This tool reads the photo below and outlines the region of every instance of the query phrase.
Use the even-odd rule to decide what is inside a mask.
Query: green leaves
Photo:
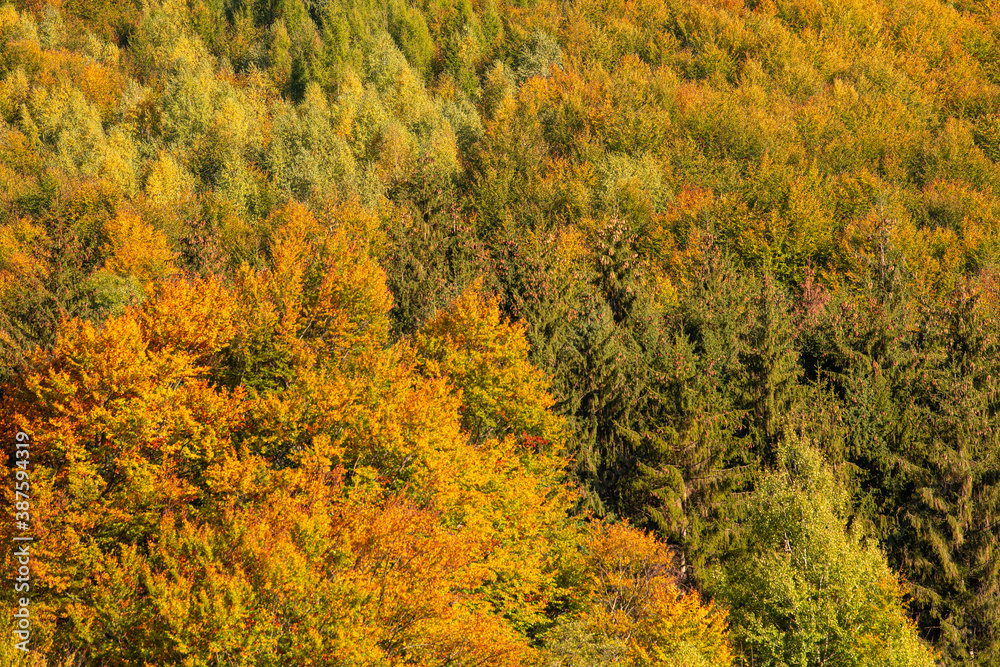
[[[728,605],[736,644],[741,646],[745,659],[759,665],[934,665],[932,654],[917,637],[915,627],[906,616],[903,602],[905,589],[889,568],[882,553],[859,534],[847,530],[846,519],[850,499],[816,450],[793,436],[779,450],[778,470],[764,475],[755,491],[748,497],[736,547],[709,578],[711,588]]]

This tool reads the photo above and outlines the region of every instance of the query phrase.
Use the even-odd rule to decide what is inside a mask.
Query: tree
[[[739,357],[741,367],[737,382],[737,407],[746,411],[746,434],[754,444],[753,449],[758,459],[769,463],[773,461],[776,444],[796,407],[800,372],[795,343],[796,332],[786,295],[770,276],[765,275],[758,282],[758,290],[750,304],[751,320]]]
[[[906,586],[889,568],[881,551],[858,532],[847,529],[849,497],[818,451],[795,437],[790,437],[778,451],[777,469],[764,475],[748,499],[737,544],[711,576],[709,590],[729,608],[734,643],[746,664],[783,666],[823,664],[838,665],[934,665],[933,655],[920,639],[904,605]]]
[[[927,314],[923,353],[912,376],[909,397],[897,426],[895,445],[908,481],[898,512],[898,536],[891,544],[913,586],[914,605],[921,626],[943,650],[947,665],[987,664],[1000,658],[1000,590],[996,581],[1000,563],[994,517],[1000,509],[1000,437],[995,420],[1000,401],[995,379],[1000,371],[1000,342],[993,280],[989,278],[960,283],[947,307]]]
[[[684,572],[698,579],[698,569],[722,554],[729,530],[733,494],[748,487],[749,473],[758,454],[752,439],[743,437],[748,412],[738,392],[746,351],[752,348],[746,343],[752,315],[750,287],[719,257],[698,266],[694,283],[684,287],[676,307],[667,311],[659,327],[647,325],[644,343],[646,357],[645,400],[638,417],[627,432],[637,457],[635,468],[626,485],[632,495],[631,503],[645,525],[656,529],[662,537],[683,548]]]
[[[212,466],[232,450],[234,436],[245,424],[244,390],[219,388],[209,382],[207,368],[234,333],[232,297],[215,281],[180,281],[160,285],[152,301],[130,308],[101,327],[77,319],[64,321],[52,350],[36,349],[28,363],[32,370],[5,387],[0,419],[6,429],[32,434],[33,524],[38,547],[34,552],[33,609],[37,612],[39,652],[69,653],[94,641],[97,656],[120,645],[113,633],[110,641],[95,631],[120,616],[111,610],[122,602],[115,593],[127,593],[115,569],[118,557],[126,559],[145,552],[157,531],[163,514],[172,508],[204,505]],[[5,522],[8,539],[14,523]],[[132,613],[128,604],[119,613]]]
[[[528,347],[522,324],[503,321],[497,299],[482,295],[482,282],[476,281],[445,310],[421,329],[415,339],[416,352],[425,360],[425,373],[432,377],[446,376],[460,393],[463,429],[470,434],[472,446],[479,446],[488,439],[502,439],[508,436],[531,437],[557,442],[562,440],[561,424],[549,411],[554,401],[547,393],[548,379],[528,361]]]
[[[583,545],[581,569],[589,597],[578,620],[566,621],[549,636],[550,665],[569,666],[585,665],[597,656],[605,656],[605,663],[647,667],[677,665],[688,667],[731,665],[732,659],[724,613],[711,604],[704,604],[697,592],[682,592],[677,585],[677,571],[672,551],[655,537],[624,524],[594,524]]]
[[[339,231],[324,228],[300,207],[280,211],[282,230],[267,270],[245,269],[233,293],[212,279],[153,284],[147,301],[98,327],[83,321],[64,321],[54,350],[37,350],[31,362],[38,370],[4,389],[2,424],[32,433],[36,535],[46,545],[34,553],[38,651],[110,664],[261,659],[431,665],[439,663],[517,665],[529,661],[528,637],[549,622],[544,613],[563,588],[556,580],[553,552],[573,532],[565,517],[570,491],[562,485],[562,461],[542,437],[561,437],[558,419],[549,413],[543,375],[529,365],[522,331],[501,320],[496,305],[471,292],[423,334],[429,356],[420,359],[406,342],[388,345],[388,293],[371,259]],[[261,379],[253,366],[231,366],[249,328],[284,358],[287,382],[246,387],[241,379]],[[463,430],[462,393],[469,397],[469,429]],[[246,321],[246,308],[259,312],[259,320]],[[479,428],[476,418],[500,428]]]

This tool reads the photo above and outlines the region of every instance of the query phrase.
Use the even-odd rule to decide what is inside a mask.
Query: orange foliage
[[[728,642],[725,614],[710,604],[704,604],[697,592],[682,592],[676,584],[677,576],[673,556],[666,546],[650,535],[625,525],[595,526],[586,545],[586,564],[594,606],[585,616],[587,624],[599,634],[624,641],[627,648],[627,665],[672,665],[683,652],[694,652],[710,665],[730,665],[733,658]]]
[[[108,221],[105,226],[110,242],[105,246],[104,251],[108,257],[105,263],[105,268],[120,275],[132,275],[143,284],[155,279],[168,277],[175,272],[174,261],[176,254],[170,251],[167,241],[162,232],[156,229],[133,214],[119,213],[116,217]]]

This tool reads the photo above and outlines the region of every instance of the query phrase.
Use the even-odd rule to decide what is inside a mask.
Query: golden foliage
[[[171,251],[163,233],[141,219],[137,214],[120,213],[105,224],[105,232],[110,240],[103,250],[107,256],[105,268],[114,273],[124,276],[133,276],[143,284],[159,279],[170,277],[177,270],[174,264],[176,254]]]

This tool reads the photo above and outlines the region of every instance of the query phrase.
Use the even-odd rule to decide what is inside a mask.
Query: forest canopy
[[[20,0],[0,7],[0,419],[7,456],[0,537],[4,572],[15,572],[15,481],[31,475],[31,654],[0,643],[2,664],[727,666],[1000,665],[1000,318],[1000,5],[994,2],[807,0],[254,0]],[[0,593],[8,622],[21,597],[10,583]],[[13,435],[30,435],[30,463],[19,464]]]

